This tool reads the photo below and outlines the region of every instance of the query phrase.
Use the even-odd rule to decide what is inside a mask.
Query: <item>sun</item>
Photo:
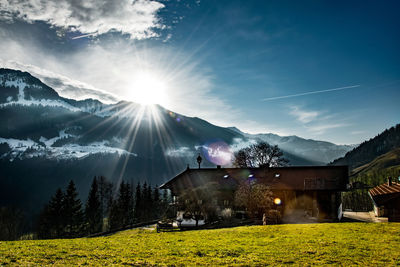
[[[168,100],[167,91],[167,84],[158,74],[147,71],[140,71],[134,75],[129,91],[129,98],[134,102],[144,105],[154,105],[152,104],[166,105]]]

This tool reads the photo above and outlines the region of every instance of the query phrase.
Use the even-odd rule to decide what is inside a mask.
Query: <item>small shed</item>
[[[388,177],[388,182],[381,185],[375,187],[369,190],[369,194],[373,202],[375,215],[379,217],[388,217],[388,222],[400,222],[400,184],[392,181],[392,177]]]

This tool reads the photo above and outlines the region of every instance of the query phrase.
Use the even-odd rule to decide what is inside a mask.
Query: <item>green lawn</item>
[[[291,263],[298,265],[311,264],[356,265],[400,265],[400,223],[325,223],[327,224],[281,225],[241,227],[226,229],[160,233],[154,231],[138,229],[125,231],[106,237],[71,239],[20,241],[0,242],[0,265],[12,264],[17,265],[47,264],[70,265],[103,265],[107,264],[130,265],[206,265],[261,265],[270,264],[277,265]]]

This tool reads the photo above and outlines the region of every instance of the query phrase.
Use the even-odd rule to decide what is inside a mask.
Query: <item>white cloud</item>
[[[188,147],[180,147],[177,149],[167,149],[165,153],[165,155],[172,157],[193,157],[194,153],[195,155],[196,150],[192,149],[191,149]]]
[[[330,113],[326,111],[306,110],[301,107],[297,106],[291,106],[289,114],[296,118],[297,121],[300,122],[302,127],[310,134],[317,136],[324,134],[330,130],[345,127],[350,125],[347,123],[343,122],[343,118],[340,118],[338,114]]]
[[[304,110],[299,107],[295,106],[294,105],[291,109],[290,114],[295,117],[296,117],[297,120],[303,123],[308,123],[316,119],[320,116],[321,113],[317,111],[310,111]]]
[[[318,124],[310,126],[305,126],[309,132],[311,132],[316,135],[320,135],[325,133],[328,130],[337,129],[335,128],[340,128],[344,127],[349,126],[349,124],[343,123],[320,123],[322,124]]]
[[[143,39],[158,36],[154,29],[160,29],[164,28],[156,13],[165,6],[161,3],[156,1],[146,0],[87,0],[83,1],[65,0],[51,1],[53,0],[32,0],[28,1],[24,0],[0,0],[0,20],[11,21],[17,19],[32,23],[36,21],[41,21],[53,26],[84,34],[100,35],[112,31],[116,31],[129,35],[131,39]]]

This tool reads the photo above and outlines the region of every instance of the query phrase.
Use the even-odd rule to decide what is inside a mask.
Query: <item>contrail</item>
[[[73,40],[82,38],[94,35],[96,32],[92,33],[86,34],[83,35],[77,36],[70,38]]]
[[[323,90],[306,92],[297,94],[282,96],[266,98],[265,98],[260,101],[267,101],[281,99],[294,97],[307,95],[314,94],[322,93],[326,92],[337,91],[352,88],[360,87],[360,85],[351,85],[353,86],[348,86],[336,88],[329,89]]]

